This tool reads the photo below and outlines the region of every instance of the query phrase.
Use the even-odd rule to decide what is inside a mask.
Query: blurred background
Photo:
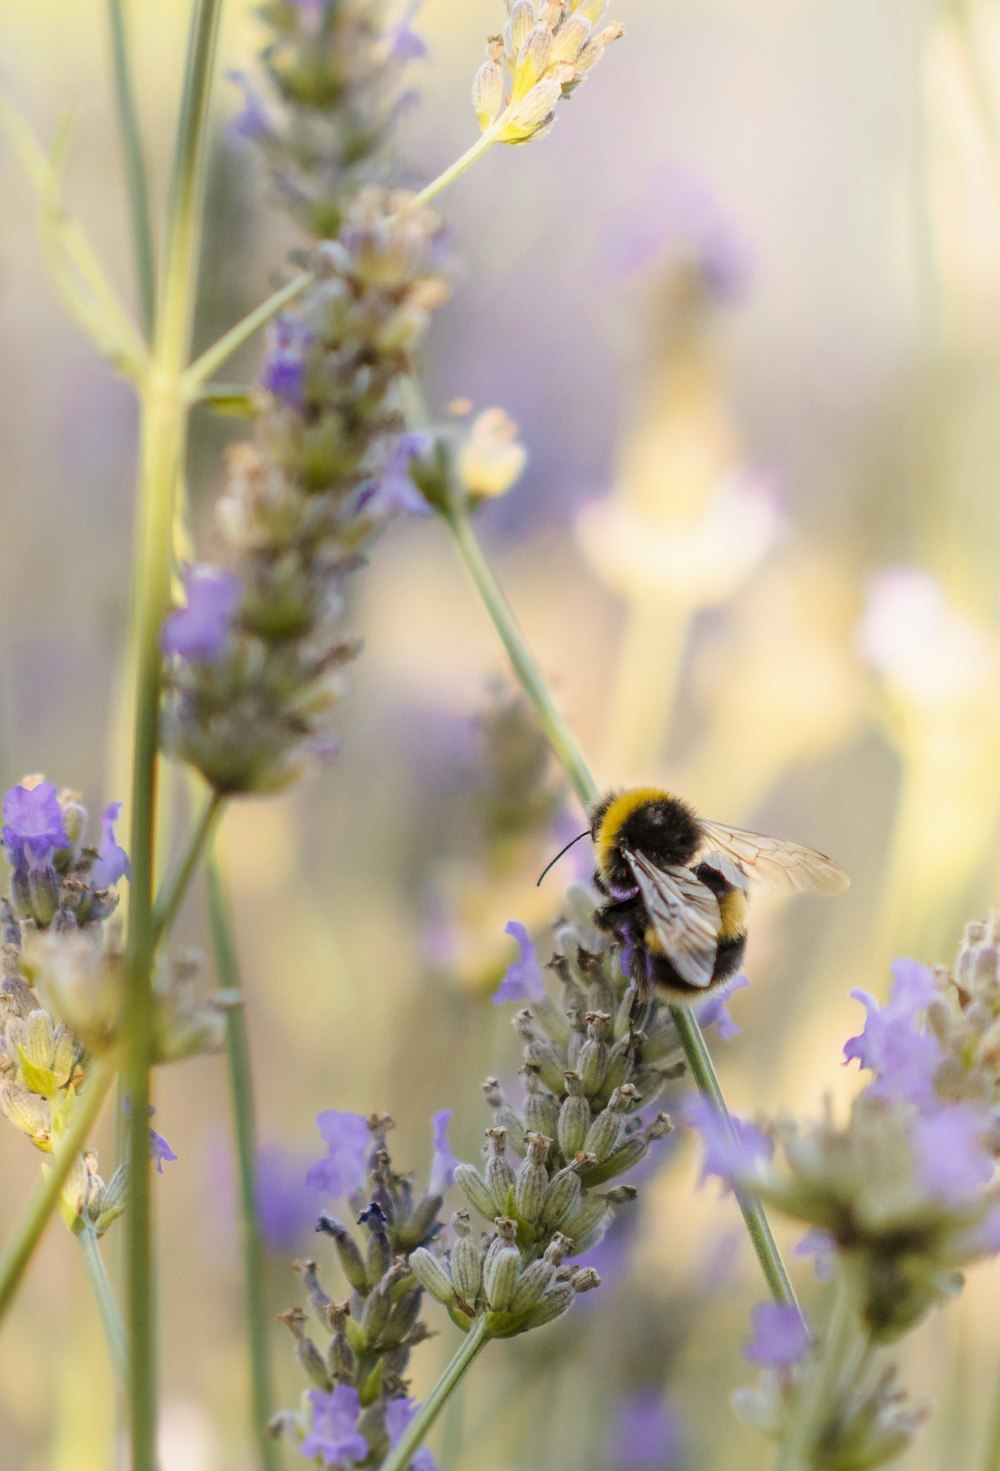
[[[531,454],[522,482],[480,516],[480,529],[522,625],[600,783],[664,782],[712,817],[805,842],[835,855],[855,881],[843,899],[756,904],[738,1038],[713,1048],[733,1108],[809,1112],[857,1087],[840,1051],[862,1020],[852,987],[886,995],[894,954],[947,962],[963,930],[997,899],[1000,732],[997,544],[1000,531],[1000,16],[988,0],[623,0],[610,11],[628,30],[542,142],[493,151],[442,198],[460,264],[425,364],[432,413],[459,396],[511,413]],[[396,1164],[427,1170],[431,1110],[452,1107],[455,1152],[474,1161],[487,1120],[477,1087],[488,1073],[514,1083],[519,1060],[508,1013],[489,998],[515,951],[503,924],[519,918],[543,941],[580,848],[535,889],[541,866],[583,822],[513,697],[497,640],[437,523],[395,523],[356,582],[349,622],[366,640],[339,715],[340,761],[306,789],[229,812],[223,844],[238,921],[268,1179],[289,1194],[287,1219],[272,1226],[269,1289],[276,1311],[302,1298],[289,1260],[321,1251],[300,1177],[322,1148],[312,1119],[323,1108],[392,1113]],[[35,205],[11,151],[0,141],[0,436],[2,440],[0,759],[4,788],[34,770],[83,792],[92,812],[127,794],[119,697],[135,456],[135,405],[61,313],[41,261]],[[448,1466],[510,1471],[766,1466],[771,1452],[728,1414],[728,1392],[751,1377],[738,1352],[762,1284],[732,1201],[696,1189],[696,1151],[681,1139],[604,1249],[604,1286],[545,1336],[492,1347],[442,1429]],[[224,1065],[209,1057],[157,1077],[157,1123],[180,1158],[158,1179],[164,1471],[249,1467],[239,1254]],[[0,1467],[84,1471],[116,1464],[116,1398],[96,1313],[69,1238],[53,1224],[0,1339]],[[68,108],[76,120],[65,195],[133,300],[104,14],[98,0],[6,0],[0,20],[3,78],[45,139]],[[205,345],[274,287],[296,240],[251,149],[230,130],[240,91],[221,81],[198,338]],[[995,1265],[905,1345],[902,1380],[936,1412],[902,1466],[975,1465],[997,1379]],[[476,137],[468,90],[487,34],[502,27],[502,0],[424,0],[417,20],[430,54],[412,73],[422,98],[405,134],[415,184],[433,177]],[[131,36],[155,188],[163,190],[177,102],[186,7],[134,3]],[[0,1135],[0,1236],[9,1231],[38,1172],[38,1158],[12,1129]],[[193,484],[201,513],[222,485],[220,451],[242,426],[203,414],[195,419]],[[222,67],[252,70],[260,36],[250,7],[231,0]],[[452,1350],[454,1331],[432,1303],[424,1316],[441,1334],[414,1357],[418,1399]],[[284,1329],[273,1328],[281,1404],[294,1405],[301,1387]],[[207,944],[199,897],[191,897],[176,946]],[[251,380],[260,360],[251,347],[232,369]]]

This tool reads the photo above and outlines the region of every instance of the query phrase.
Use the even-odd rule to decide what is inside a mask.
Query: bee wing
[[[700,821],[703,838],[702,853],[716,851],[731,859],[756,883],[784,893],[810,893],[826,895],[837,893],[848,887],[850,880],[842,868],[827,856],[813,849],[753,832],[708,821]]]
[[[651,925],[672,965],[683,980],[694,987],[707,987],[712,979],[721,920],[718,902],[713,893],[686,868],[677,866],[661,867],[652,864],[641,854],[623,848],[624,855],[639,887]]]

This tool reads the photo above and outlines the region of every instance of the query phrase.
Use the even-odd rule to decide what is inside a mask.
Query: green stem
[[[743,1187],[736,1187],[734,1191],[753,1247],[770,1291],[776,1301],[796,1308],[801,1313],[798,1301],[773,1234],[767,1214],[759,1201]],[[713,1104],[726,1127],[732,1140],[738,1143],[734,1127],[701,1029],[692,1011],[681,1007],[670,1007],[670,1014],[682,1044],[689,1069],[700,1092]]]
[[[491,130],[482,134],[479,139],[454,162],[434,179],[409,202],[408,208],[415,210],[423,207],[472,166],[496,141],[495,133]]]
[[[108,0],[108,15],[118,121],[121,134],[141,316],[147,339],[152,337],[155,306],[155,259],[144,151],[130,68],[126,25],[123,0]]]
[[[119,1378],[123,1383],[127,1380],[128,1368],[128,1348],[123,1325],[116,1300],[104,1266],[96,1233],[91,1226],[85,1226],[77,1235],[100,1312],[109,1346]]]
[[[270,1359],[264,1258],[256,1207],[256,1131],[250,1054],[244,1007],[240,998],[240,977],[229,911],[218,861],[213,852],[206,859],[206,879],[210,925],[217,980],[221,990],[229,995],[233,1002],[226,1010],[229,1081],[239,1172],[245,1298],[250,1355],[253,1428],[262,1471],[277,1471],[279,1463],[278,1445],[263,1432],[275,1404]]]
[[[131,1347],[129,1394],[134,1471],[153,1471],[155,1460],[156,1406],[150,1161],[148,1135],[153,1025],[151,974],[158,935],[153,910],[158,730],[161,683],[160,627],[168,607],[175,490],[181,478],[185,455],[189,407],[180,383],[190,349],[208,139],[207,124],[222,0],[196,0],[190,28],[184,87],[169,198],[165,252],[159,288],[152,364],[142,388],[142,438],[136,542],[133,626],[136,630],[135,706],[131,846],[133,868],[126,962],[129,986],[125,1012],[128,1084],[132,1100],[129,1126],[130,1198],[127,1225],[128,1334]]]
[[[445,513],[445,519],[453,535],[460,554],[492,621],[521,684],[534,706],[549,743],[566,772],[582,804],[589,809],[600,794],[568,725],[555,706],[544,680],[518,626],[508,603],[483,552],[467,515],[462,509],[453,508]]]
[[[382,1465],[381,1471],[406,1471],[438,1415],[480,1351],[490,1339],[485,1326],[485,1318],[481,1317],[463,1340],[458,1350],[411,1422]]]
[[[198,861],[202,854],[208,850],[224,809],[224,800],[218,792],[213,790],[198,819],[189,833],[186,847],[181,857],[162,883],[154,905],[152,920],[156,944],[159,944],[171,928]]]
[[[841,1283],[818,1357],[809,1364],[804,1381],[799,1388],[788,1429],[776,1456],[775,1471],[813,1471],[825,1428],[829,1425],[836,1408],[844,1367],[856,1345],[858,1334],[850,1309],[847,1291]]]
[[[109,1060],[94,1062],[83,1091],[78,1095],[69,1126],[47,1162],[47,1168],[0,1260],[0,1319],[12,1299],[25,1269],[49,1219],[58,1203],[63,1185],[80,1152],[85,1145],[113,1082],[115,1070]]]
[[[599,792],[570,729],[556,707],[464,511],[453,507],[444,514],[461,556],[487,610],[521,684],[533,705],[547,738],[585,808],[589,811]],[[754,1248],[770,1290],[777,1301],[799,1307],[762,1204],[742,1189],[736,1195]],[[728,1121],[729,1115],[702,1031],[692,1011],[673,1007],[671,1013],[695,1084]]]
[[[1000,1471],[1000,1393],[996,1393],[994,1397],[987,1434],[987,1441],[984,1458],[982,1463],[983,1471]]]
[[[311,272],[303,272],[273,294],[230,329],[191,364],[183,375],[182,383],[186,396],[195,400],[199,395],[199,389],[232,354],[287,305],[301,295],[313,279]]]

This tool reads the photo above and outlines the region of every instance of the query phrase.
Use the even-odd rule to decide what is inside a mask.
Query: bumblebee
[[[597,926],[615,935],[632,957],[627,963],[642,990],[653,985],[677,1005],[698,1000],[733,975],[743,960],[747,937],[747,892],[752,884],[793,893],[834,894],[849,886],[849,878],[837,864],[821,853],[796,844],[701,819],[678,797],[657,788],[641,788],[606,794],[592,810],[590,835],[596,847],[595,885],[608,900],[594,913]]]

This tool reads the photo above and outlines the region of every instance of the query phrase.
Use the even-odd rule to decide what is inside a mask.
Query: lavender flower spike
[[[56,788],[52,782],[42,781],[33,786],[17,785],[7,791],[3,799],[3,842],[14,867],[46,867],[55,849],[70,847]]]

